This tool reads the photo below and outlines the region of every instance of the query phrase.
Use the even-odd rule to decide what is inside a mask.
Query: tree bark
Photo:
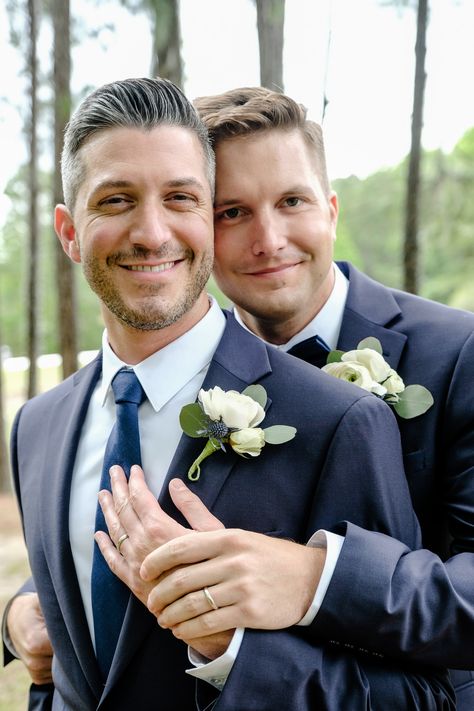
[[[54,82],[54,148],[55,162],[53,184],[53,204],[63,203],[60,163],[64,131],[70,115],[71,98],[70,89],[71,62],[70,55],[70,0],[53,0],[54,56],[53,78]],[[62,372],[64,379],[77,370],[77,328],[74,266],[62,249],[59,240],[53,237],[55,245],[58,302],[57,313],[60,351],[62,358]]]
[[[419,287],[419,251],[418,228],[420,181],[421,159],[421,139],[423,123],[423,112],[424,94],[426,79],[425,65],[426,49],[426,36],[428,20],[428,0],[418,0],[417,25],[417,33],[415,51],[416,60],[411,135],[411,144],[407,180],[404,250],[404,289],[412,293],[418,293]]]
[[[37,367],[36,363],[38,352],[38,265],[39,243],[38,198],[38,156],[37,133],[38,108],[37,93],[38,78],[37,43],[37,15],[36,0],[27,0],[28,30],[29,43],[28,52],[28,71],[30,82],[30,112],[28,132],[29,144],[28,184],[29,200],[29,256],[27,305],[28,311],[28,320],[27,349],[30,362],[27,395],[29,399],[37,393]]]
[[[170,80],[179,87],[183,87],[183,64],[181,54],[181,36],[179,12],[179,0],[154,0],[151,5],[153,28],[153,48],[151,72],[153,76],[160,76]]]
[[[284,88],[283,77],[283,55],[284,33],[285,0],[256,0],[257,16],[257,23],[260,57],[260,85],[275,91],[283,92]]]

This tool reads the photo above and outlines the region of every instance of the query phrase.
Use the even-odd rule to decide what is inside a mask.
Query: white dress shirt
[[[133,368],[148,398],[139,409],[139,422],[142,462],[149,488],[158,496],[182,433],[179,423],[179,414],[182,406],[195,401],[225,327],[225,317],[216,302],[212,301],[211,307],[204,317],[189,331]],[[73,473],[69,511],[69,523],[71,547],[90,633],[94,642],[94,636],[91,597],[91,577],[97,498],[106,443],[115,421],[115,405],[111,384],[114,375],[125,365],[112,351],[104,331],[103,342],[103,367],[102,376],[93,392],[81,434]]]

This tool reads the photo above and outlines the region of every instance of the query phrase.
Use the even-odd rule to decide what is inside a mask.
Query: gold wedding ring
[[[119,553],[120,553],[122,544],[123,544],[125,540],[129,538],[129,534],[125,533],[121,535],[117,542],[116,547]]]
[[[204,587],[203,590],[204,595],[207,601],[213,610],[218,610],[219,608],[207,587]]]

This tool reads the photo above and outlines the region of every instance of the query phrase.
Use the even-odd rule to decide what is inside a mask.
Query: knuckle
[[[109,528],[110,537],[113,539],[117,539],[120,537],[121,525],[119,520],[115,520],[110,523]]]
[[[186,548],[186,543],[184,542],[178,537],[169,541],[168,546],[169,546],[168,550],[171,561],[178,562],[185,552]]]
[[[139,496],[138,491],[137,493],[136,489],[133,489],[129,490],[129,497],[128,502],[131,506],[133,509],[137,503]]]
[[[195,617],[199,612],[202,606],[201,603],[201,597],[198,593],[194,593],[187,596],[184,600],[184,610],[187,616]]]
[[[186,592],[189,582],[189,574],[187,570],[183,568],[178,570],[174,573],[173,580],[173,586],[177,593],[182,593]]]
[[[203,629],[209,634],[213,633],[216,628],[216,622],[215,617],[212,613],[208,613],[201,616],[200,620]]]

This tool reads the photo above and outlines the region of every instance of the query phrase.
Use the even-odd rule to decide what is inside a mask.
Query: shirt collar
[[[345,305],[349,286],[349,282],[335,262],[333,265],[335,278],[333,288],[331,293],[325,304],[312,320],[298,333],[293,336],[288,342],[275,347],[286,352],[293,346],[310,337],[317,335],[325,341],[332,351],[336,348],[342,323]],[[251,331],[245,325],[239,315],[235,308],[234,313],[236,319],[246,330]]]
[[[214,299],[210,297],[210,308],[206,314],[194,327],[172,342],[133,367],[136,374],[154,410],[158,411],[187,383],[202,370],[208,367],[225,329],[225,316]],[[104,330],[102,341],[103,358],[102,377],[99,392],[101,404],[105,405],[108,394],[112,397],[111,382],[116,373],[123,367],[132,367],[121,361],[113,351],[109,344],[106,330]]]

